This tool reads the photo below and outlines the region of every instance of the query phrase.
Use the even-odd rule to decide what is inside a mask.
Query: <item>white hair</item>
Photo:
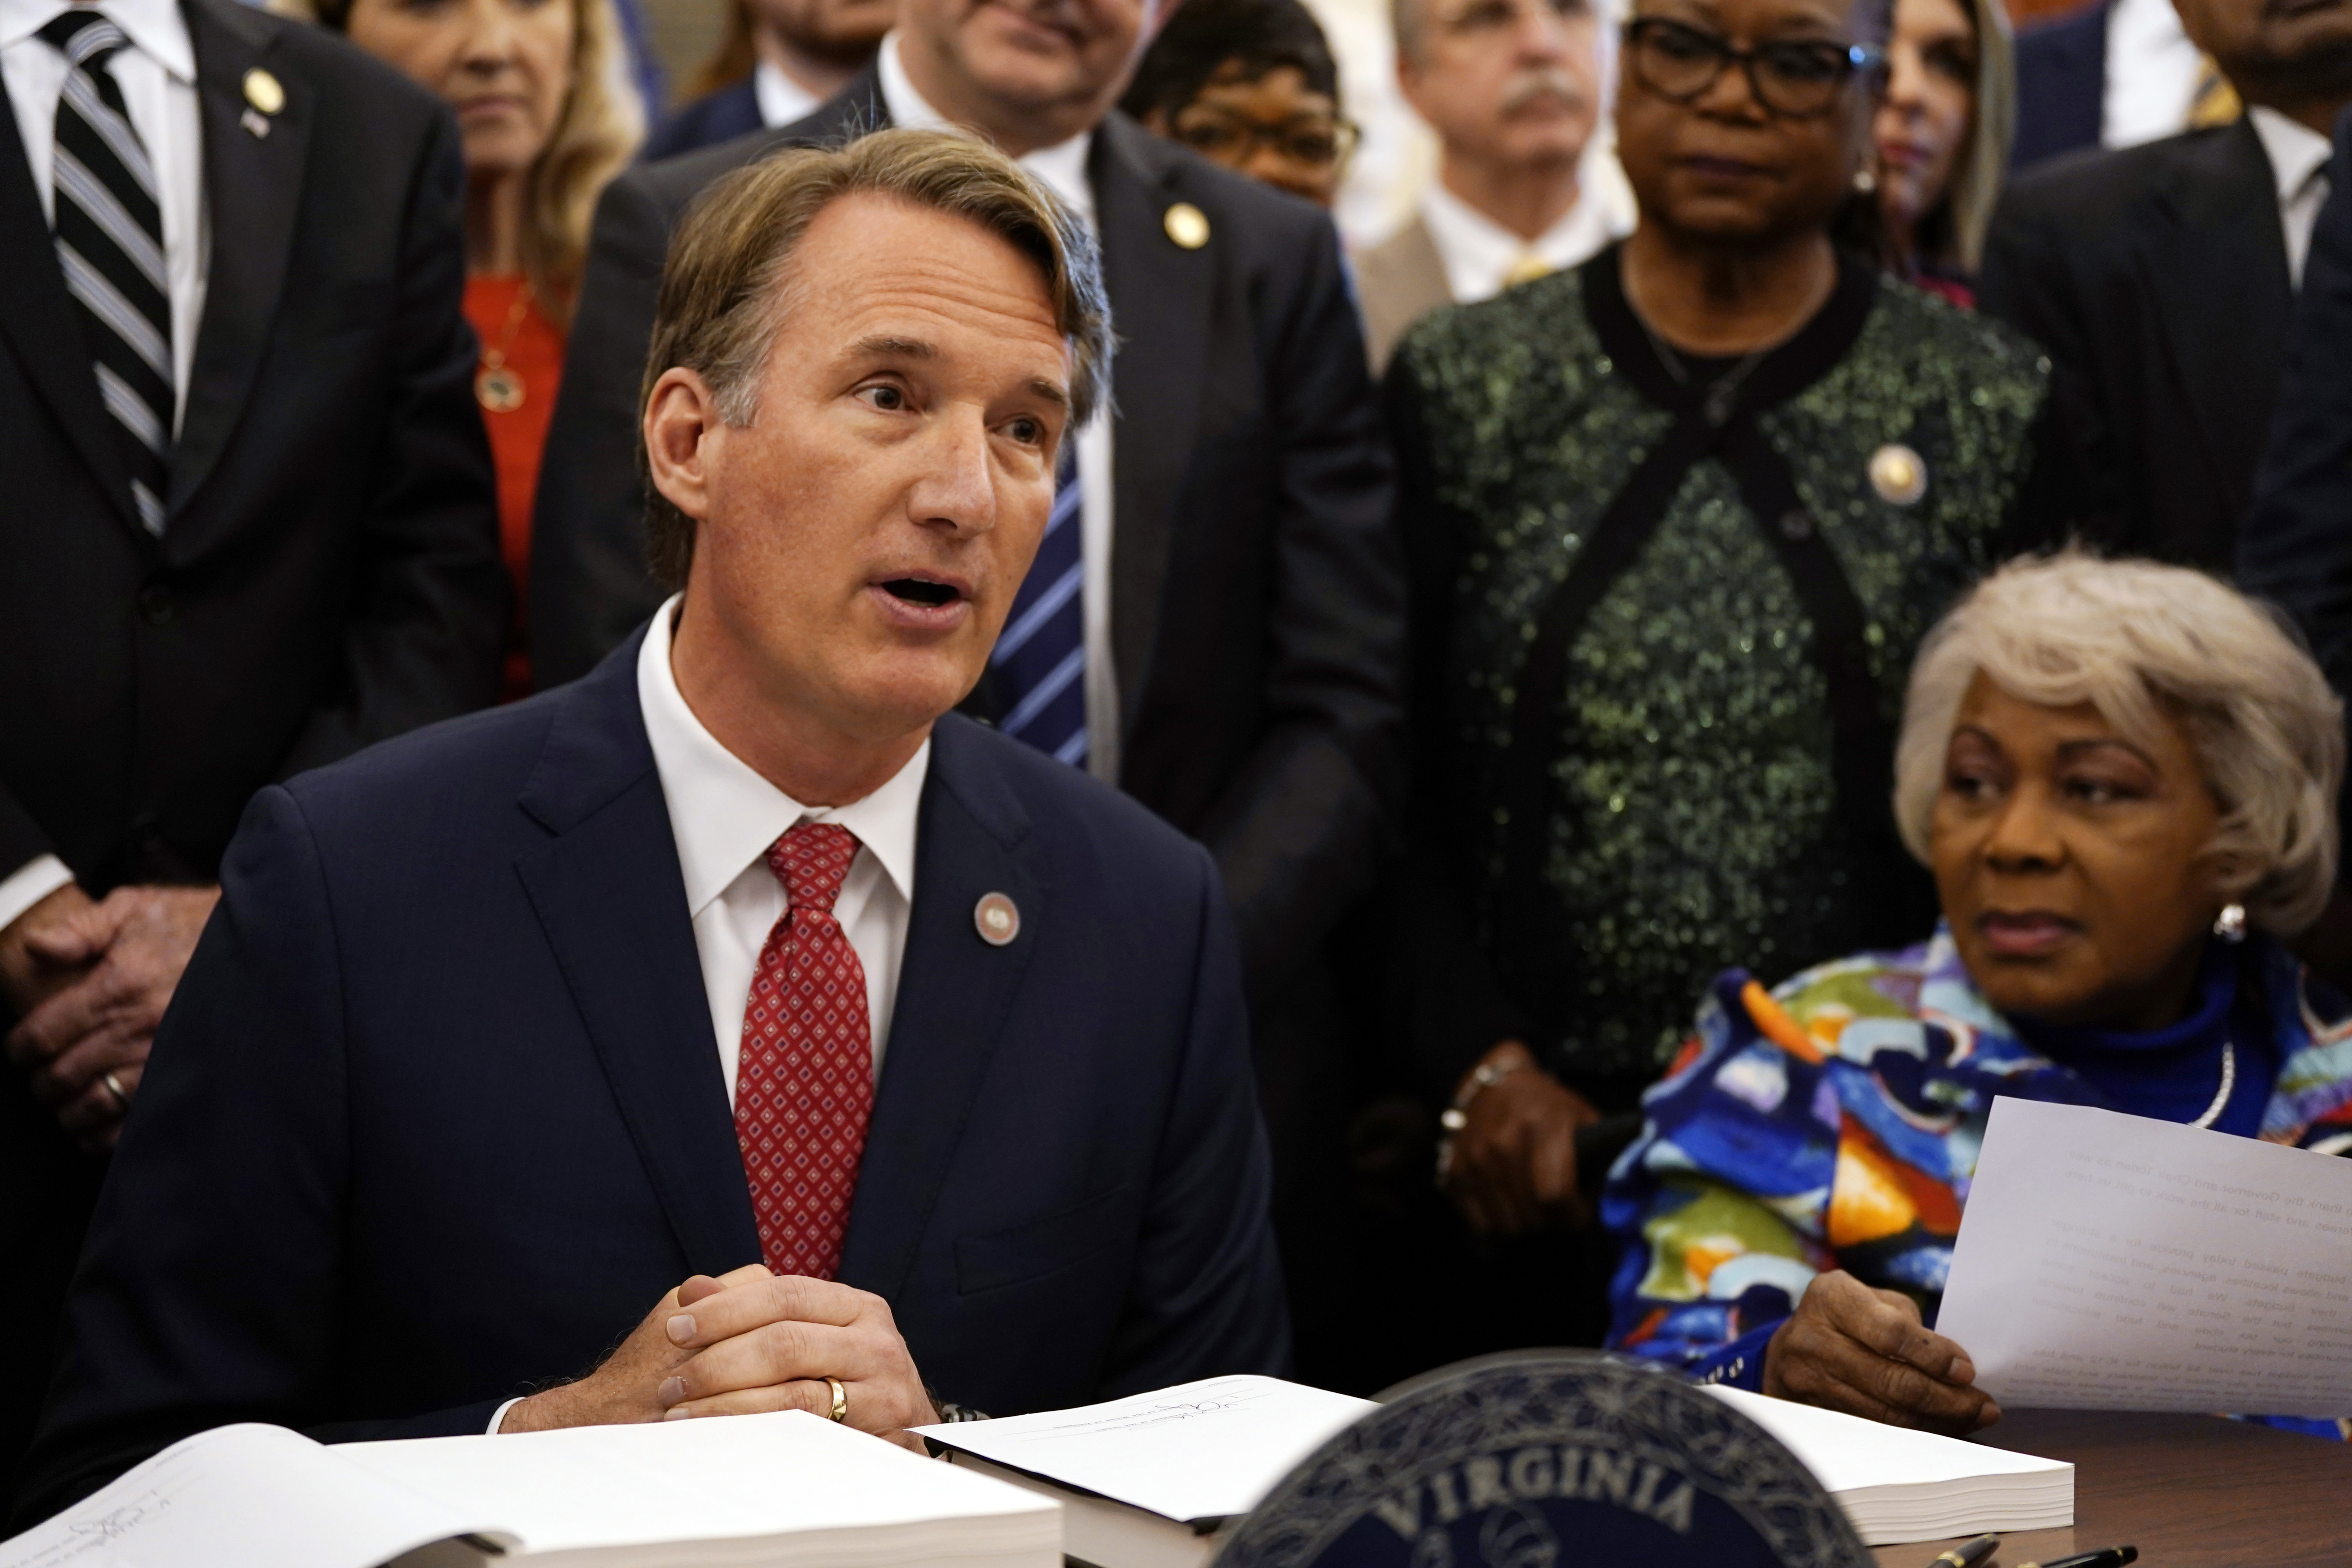
[[[2054,708],[2088,702],[2122,733],[2145,742],[2168,719],[2182,725],[2221,814],[2212,847],[2225,896],[2243,905],[2250,921],[2276,934],[2294,934],[2315,921],[2331,892],[2337,853],[2336,796],[2345,760],[2344,709],[2284,616],[2200,572],[2137,560],[2108,561],[2074,549],[2011,563],[1977,585],[1924,640],[1910,677],[1895,763],[1895,812],[1906,847],[1927,861],[1930,824],[1959,706],[1979,672],[2013,698]]]

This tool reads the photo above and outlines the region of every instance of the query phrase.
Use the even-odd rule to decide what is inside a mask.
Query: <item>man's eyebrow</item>
[[[1057,406],[1066,410],[1070,405],[1070,397],[1066,388],[1056,383],[1043,377],[1031,377],[1027,383],[1028,390],[1034,395],[1052,403]]]
[[[939,352],[935,345],[923,341],[883,334],[863,338],[851,346],[852,356],[862,359],[887,358],[930,360],[938,357]]]

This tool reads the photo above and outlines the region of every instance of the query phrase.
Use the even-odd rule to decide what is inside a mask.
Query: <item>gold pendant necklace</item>
[[[484,349],[474,384],[478,404],[487,411],[498,414],[510,413],[524,405],[528,389],[524,378],[505,361],[533,296],[526,280],[509,311],[498,347]]]

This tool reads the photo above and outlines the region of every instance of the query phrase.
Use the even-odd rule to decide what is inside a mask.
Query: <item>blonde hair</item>
[[[2001,189],[2015,134],[2018,99],[2012,32],[2003,0],[1964,0],[1971,14],[1977,37],[1978,67],[1969,138],[1957,163],[1946,195],[1952,255],[1945,258],[1972,278],[1980,268],[1985,241]]]
[[[673,367],[695,371],[709,387],[721,419],[739,428],[755,421],[761,379],[790,300],[791,264],[812,223],[835,200],[866,192],[963,218],[1005,240],[1037,265],[1071,355],[1069,440],[1090,417],[1101,395],[1111,351],[1109,310],[1094,239],[1068,206],[998,149],[960,132],[896,129],[871,133],[843,147],[788,150],[738,169],[708,187],[673,237],[664,269],[638,403],[642,411],[660,377]],[[656,581],[674,588],[684,582],[693,553],[694,522],[650,484],[641,437],[638,460],[646,482],[648,563]]]
[[[595,204],[606,184],[625,167],[646,134],[646,110],[630,72],[628,57],[614,0],[572,0],[574,23],[570,86],[555,126],[527,176],[521,255],[524,273],[542,310],[560,324],[568,324],[583,273]],[[271,10],[347,35],[354,0],[268,0]]]
[[[2011,563],[1982,582],[1928,634],[1911,672],[1895,763],[1895,813],[1906,847],[1923,862],[1929,858],[1930,826],[1957,713],[1979,673],[2015,699],[2054,708],[2089,702],[2123,734],[2146,741],[2168,718],[2182,725],[2221,814],[2212,847],[2225,896],[2243,905],[2251,921],[2279,935],[2296,933],[2315,920],[2332,889],[2337,850],[2336,801],[2345,763],[2344,709],[2283,615],[2200,572],[2137,560],[2106,561],[2075,549]]]

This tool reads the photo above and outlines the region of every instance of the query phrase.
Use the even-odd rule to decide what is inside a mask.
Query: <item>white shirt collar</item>
[[[192,40],[176,0],[105,0],[93,8],[121,27],[134,47],[161,65],[169,74],[183,82],[193,84],[196,76]],[[28,39],[57,16],[74,8],[57,0],[0,0],[0,49]]]
[[[1550,228],[1529,243],[1468,204],[1434,178],[1424,188],[1420,211],[1446,271],[1453,297],[1458,302],[1477,302],[1500,292],[1511,270],[1528,255],[1556,270],[1579,265],[1632,227],[1630,222],[1620,223],[1608,198],[1609,189],[1592,158],[1586,159],[1580,174],[1578,201]]]
[[[1092,134],[1089,131],[1054,145],[1035,150],[1017,161],[1074,208],[1090,227],[1095,222],[1095,204],[1087,173]],[[912,129],[949,128],[951,123],[921,96],[909,79],[899,57],[899,32],[895,29],[886,36],[878,51],[877,68],[882,98],[893,126]]]
[[[2254,105],[2247,111],[2273,170],[2281,204],[2294,200],[2326,164],[2332,153],[2330,140],[2298,121],[2267,106]]]
[[[763,126],[776,128],[793,124],[816,110],[824,100],[798,83],[768,60],[761,59],[754,66],[752,79],[756,105]]]
[[[803,806],[781,791],[713,737],[691,710],[677,686],[671,662],[671,628],[682,595],[670,597],[656,612],[641,647],[636,668],[640,702],[675,837],[691,918],[698,916],[788,829],[804,818],[845,826],[873,854],[909,907],[913,903],[917,826],[931,744],[928,737],[899,772],[870,795],[851,805],[830,808]]]

